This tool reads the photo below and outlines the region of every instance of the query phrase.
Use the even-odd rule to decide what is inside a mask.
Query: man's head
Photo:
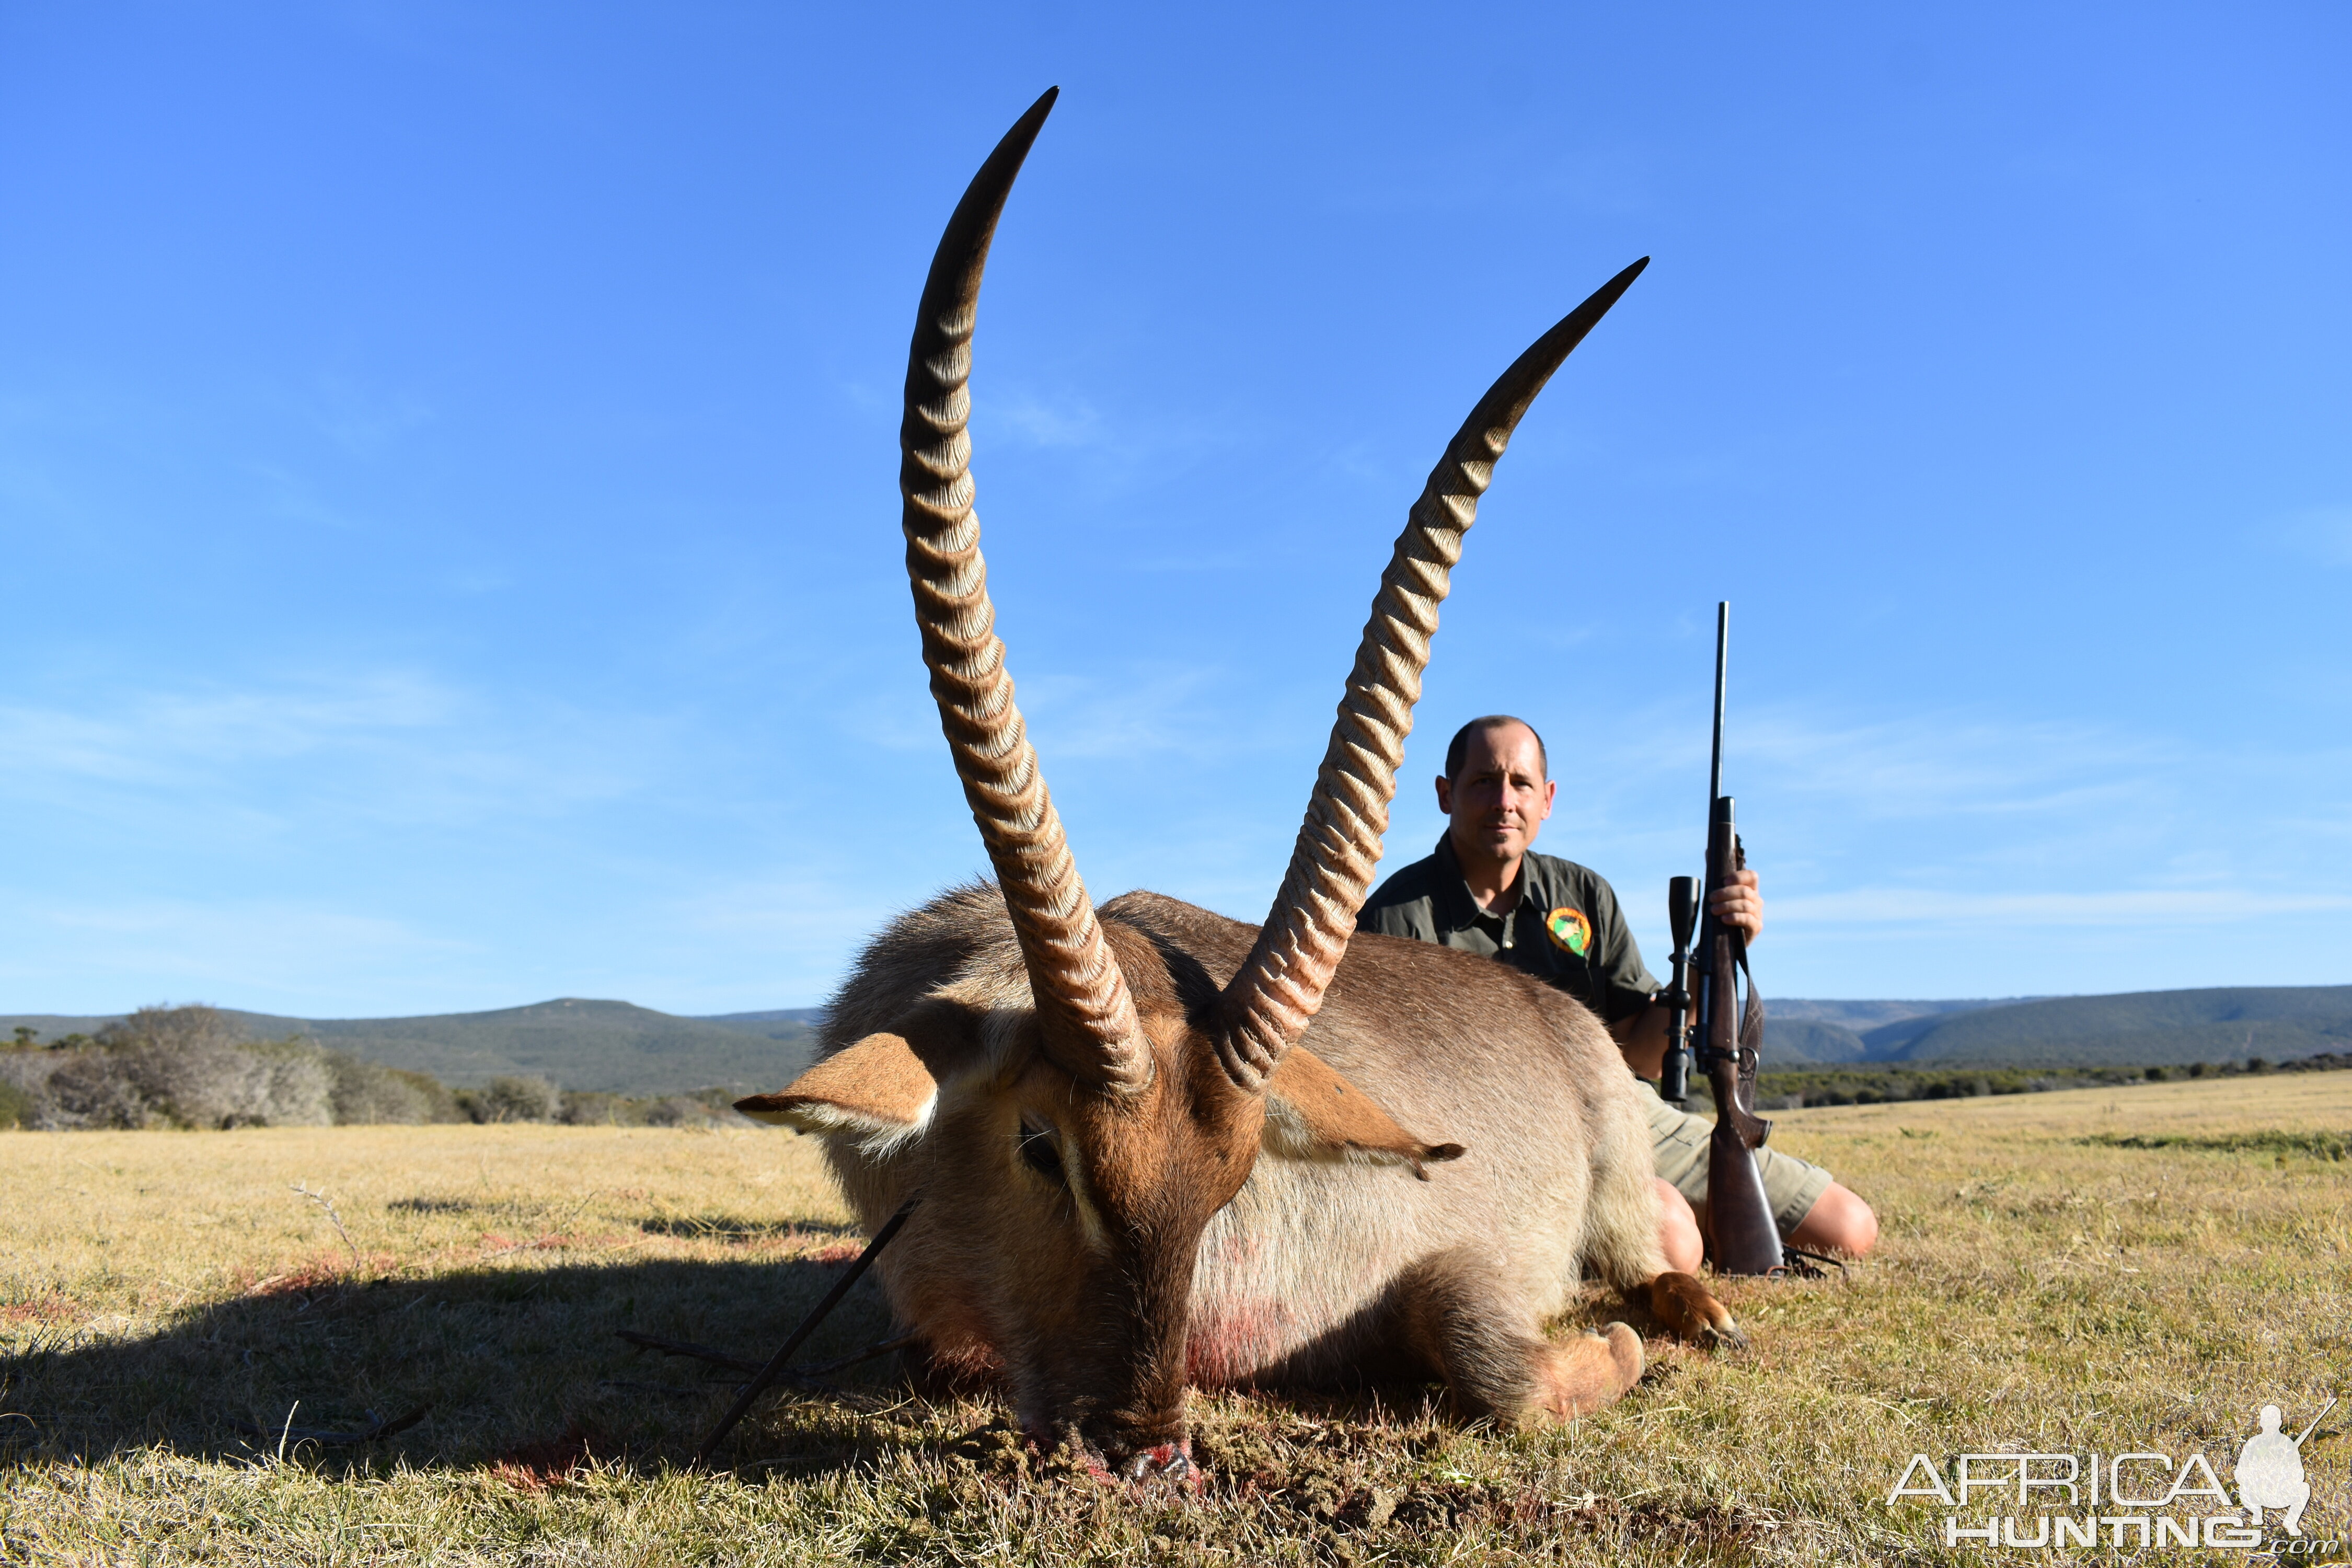
[[[1528,850],[1552,808],[1556,786],[1549,776],[1547,753],[1540,737],[1528,722],[1507,715],[1487,715],[1466,723],[1449,742],[1445,774],[1435,781],[1440,809],[1450,816],[1449,833],[1457,857],[1468,867],[1513,864]]]

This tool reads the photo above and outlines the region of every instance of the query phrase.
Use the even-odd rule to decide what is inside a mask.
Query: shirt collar
[[[1442,834],[1435,851],[1440,870],[1433,900],[1441,931],[1466,931],[1484,918],[1503,919],[1481,908],[1470,891],[1449,833]],[[1519,905],[1514,905],[1513,915],[1534,896],[1535,867],[1531,854],[1523,857],[1518,873]]]

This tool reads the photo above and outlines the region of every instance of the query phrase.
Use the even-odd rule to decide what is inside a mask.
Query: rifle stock
[[[1753,1114],[1753,1089],[1761,1043],[1762,1011],[1751,985],[1746,1008],[1739,1005],[1738,977],[1744,963],[1744,938],[1703,906],[1697,952],[1701,960],[1697,1005],[1698,1059],[1713,1093],[1717,1114],[1710,1140],[1706,1237],[1708,1255],[1719,1273],[1769,1276],[1786,1267],[1780,1239],[1752,1152],[1765,1142],[1770,1124]],[[1734,801],[1721,791],[1722,737],[1727,658],[1728,603],[1719,605],[1715,725],[1705,891],[1708,903],[1718,890],[1732,884],[1745,860],[1734,823]]]
[[[1710,1138],[1706,1226],[1707,1251],[1719,1273],[1765,1276],[1784,1268],[1780,1236],[1752,1152],[1765,1142],[1771,1126],[1751,1110],[1756,1052],[1739,1038],[1739,1010],[1737,1005],[1738,936],[1718,927],[1705,946],[1711,961],[1702,980],[1702,1059],[1717,1110]],[[1717,814],[1727,830],[1732,802],[1722,796]]]

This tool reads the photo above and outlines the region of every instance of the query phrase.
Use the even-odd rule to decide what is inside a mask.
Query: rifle
[[[1696,880],[1691,877],[1675,877],[1669,882],[1669,919],[1673,942],[1669,986],[1652,1000],[1669,1009],[1667,1045],[1662,1066],[1659,1092],[1663,1100],[1679,1106],[1688,1099],[1688,1018],[1692,1000],[1687,986],[1690,945],[1697,911]]]
[[[1696,1058],[1711,1087],[1717,1114],[1710,1140],[1706,1224],[1707,1251],[1719,1273],[1740,1275],[1773,1275],[1786,1267],[1780,1237],[1752,1154],[1768,1138],[1771,1124],[1753,1114],[1753,1091],[1762,1040],[1763,1009],[1750,978],[1744,1009],[1739,1005],[1738,977],[1747,968],[1744,936],[1717,918],[1706,904],[1745,865],[1744,849],[1735,830],[1733,799],[1722,792],[1722,753],[1727,664],[1728,603],[1719,603],[1708,838],[1696,954],[1699,966],[1696,1006]],[[1684,989],[1685,959],[1682,938],[1687,929],[1688,879],[1677,879],[1670,886],[1670,917],[1676,918],[1675,990]],[[1682,1079],[1684,1041],[1681,1008],[1676,1007],[1665,1074]]]

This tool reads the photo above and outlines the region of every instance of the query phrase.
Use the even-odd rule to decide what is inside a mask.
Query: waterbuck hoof
[[[1691,1342],[1706,1344],[1718,1349],[1746,1349],[1748,1339],[1729,1312],[1696,1276],[1669,1270],[1654,1279],[1649,1287],[1650,1304],[1654,1314],[1675,1335]]]
[[[1538,1418],[1563,1419],[1588,1414],[1615,1402],[1640,1379],[1646,1362],[1640,1336],[1627,1324],[1613,1321],[1597,1334],[1585,1334],[1564,1344],[1548,1346],[1542,1388],[1528,1414]]]

